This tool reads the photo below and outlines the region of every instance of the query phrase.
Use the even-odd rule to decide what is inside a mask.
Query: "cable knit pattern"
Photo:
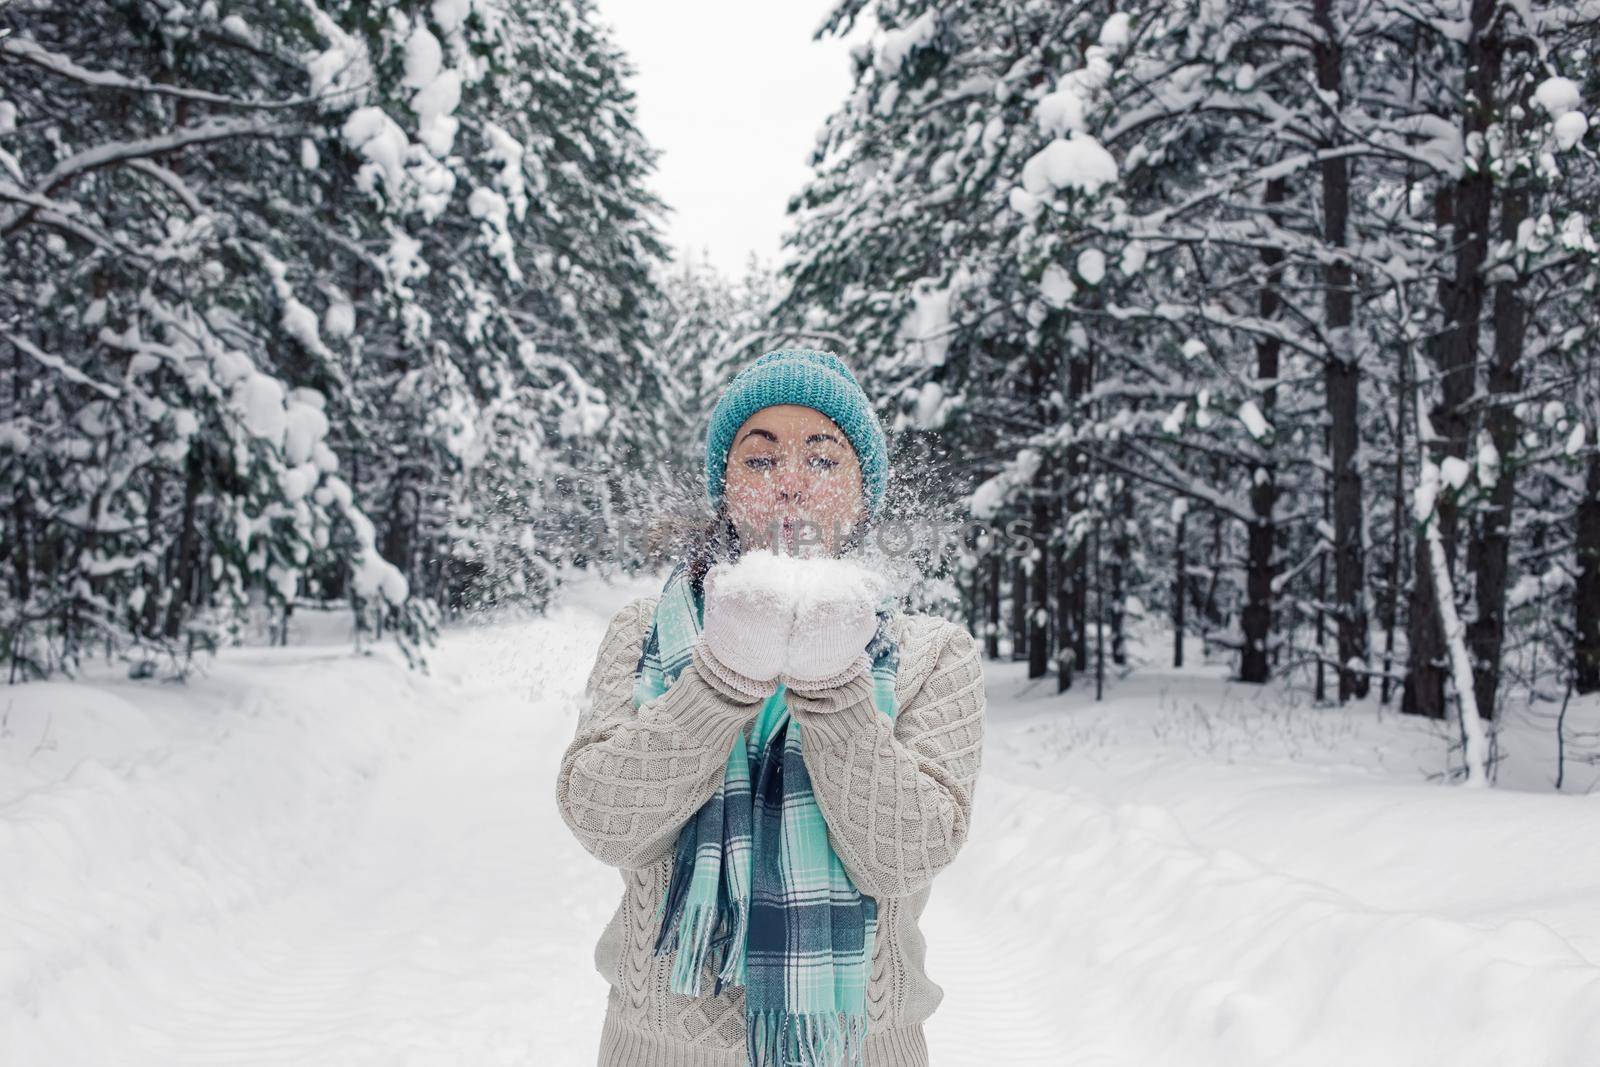
[[[588,679],[588,704],[561,762],[556,793],[562,816],[587,851],[621,871],[625,892],[595,951],[595,966],[611,986],[600,1052],[600,1067],[745,1067],[743,987],[728,986],[717,996],[688,997],[669,991],[671,957],[653,955],[655,909],[668,887],[677,832],[717,788],[737,729],[753,719],[760,702],[713,674],[697,655],[663,696],[633,709],[632,679],[657,599],[649,595],[628,603],[612,619]],[[869,676],[856,675],[836,687],[788,692],[789,706],[801,729],[802,751],[834,847],[859,889],[879,901],[879,922],[867,995],[866,1067],[927,1067],[922,1025],[944,996],[924,970],[926,944],[918,925],[936,873],[951,862],[965,841],[981,758],[984,700],[979,648],[963,627],[934,616],[896,612],[894,619],[901,657],[895,685],[899,711],[892,722],[872,707]],[[714,976],[708,961],[701,986],[710,990]]]

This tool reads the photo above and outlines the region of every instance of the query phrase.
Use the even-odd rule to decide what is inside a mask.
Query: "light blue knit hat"
[[[706,439],[706,482],[708,498],[714,508],[721,504],[727,459],[737,430],[754,412],[777,404],[796,404],[812,408],[828,416],[844,431],[860,463],[868,513],[874,521],[881,512],[888,475],[887,443],[879,420],[854,374],[833,352],[806,349],[778,349],[766,353],[736,374],[717,401],[711,416]]]

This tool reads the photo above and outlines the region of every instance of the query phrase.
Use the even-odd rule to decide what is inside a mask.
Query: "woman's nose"
[[[802,496],[809,487],[809,474],[798,459],[787,458],[778,467],[776,474],[776,487],[781,498],[792,500]]]

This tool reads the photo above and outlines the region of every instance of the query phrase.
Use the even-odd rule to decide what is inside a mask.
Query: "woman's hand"
[[[875,635],[878,625],[876,610],[879,591],[869,584],[863,588],[835,598],[806,600],[798,609],[793,624],[781,681],[790,688],[800,691],[829,689],[842,685],[870,669],[871,661],[864,649]]]
[[[738,583],[731,589],[719,588],[717,566],[705,575],[702,630],[698,644],[701,657],[711,661],[708,666],[735,688],[758,695],[769,695],[777,689],[777,678],[783,670],[794,620],[792,604],[781,591]]]

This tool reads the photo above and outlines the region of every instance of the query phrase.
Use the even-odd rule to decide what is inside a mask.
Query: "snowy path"
[[[606,614],[634,588],[589,588],[550,621],[450,634],[428,678],[316,648],[238,652],[208,678],[174,694],[126,683],[46,687],[12,702],[0,753],[32,775],[15,794],[0,791],[0,855],[13,848],[29,873],[0,873],[0,1064],[519,1064],[592,1065],[606,992],[591,955],[621,884],[572,840],[553,805],[554,772]],[[1062,714],[1002,663],[991,672],[991,728],[971,844],[936,883],[924,920],[930,973],[946,994],[927,1030],[937,1067],[1046,1064],[1199,1067],[1210,1064],[1587,1065],[1600,1041],[1600,924],[1585,903],[1600,890],[1596,804],[1568,798],[1458,792],[1383,776],[1281,763],[1237,766],[1135,738],[1174,733],[1171,708],[1136,729],[1127,725],[1162,701],[1129,683],[1129,705]],[[20,754],[49,719],[56,747]],[[86,707],[74,729],[67,711],[75,699]]]

